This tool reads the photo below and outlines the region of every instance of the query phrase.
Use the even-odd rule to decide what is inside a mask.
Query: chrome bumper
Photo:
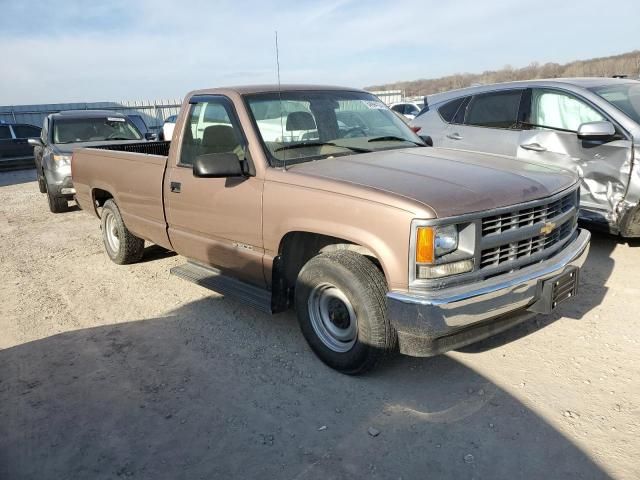
[[[553,257],[542,262],[474,284],[464,285],[431,292],[391,292],[387,294],[389,317],[398,332],[401,352],[418,356],[434,355],[481,339],[505,329],[537,313],[536,303],[541,301],[541,282],[560,274],[573,267],[581,267],[588,254],[590,234],[587,230],[579,230],[575,238]],[[448,340],[437,344],[436,340],[451,336]],[[465,334],[456,339],[455,334],[466,330]]]

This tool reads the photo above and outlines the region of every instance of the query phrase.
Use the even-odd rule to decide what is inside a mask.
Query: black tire
[[[343,373],[353,375],[363,373],[373,368],[384,358],[397,350],[397,334],[388,319],[386,299],[387,285],[383,274],[368,258],[351,251],[342,250],[318,255],[307,262],[301,270],[298,276],[295,289],[295,302],[298,320],[303,334],[312,349],[325,364]],[[323,330],[321,322],[319,327],[318,313],[322,308],[316,309],[315,305],[330,305],[334,300],[326,300],[324,291],[333,291],[347,299],[350,305],[342,310],[355,313],[357,338],[343,343],[332,339],[326,340],[326,335],[318,332]],[[326,319],[330,317],[334,327],[324,328],[325,333],[336,326],[335,320],[335,310],[328,315],[319,316]],[[351,322],[338,318],[341,329]],[[336,351],[336,343],[338,349],[347,349]],[[320,294],[321,300],[316,300]]]
[[[48,204],[49,208],[52,213],[62,213],[68,211],[68,202],[66,198],[54,195],[50,192],[45,183],[45,191],[47,195]]]
[[[120,265],[138,262],[142,258],[144,249],[144,240],[134,235],[128,230],[123,221],[116,203],[110,199],[105,202],[102,210],[101,219],[101,225],[105,249],[108,255],[113,262]],[[113,242],[115,236],[117,241]]]
[[[46,181],[44,176],[40,170],[38,170],[37,177],[38,185],[40,193],[46,193],[47,191]]]

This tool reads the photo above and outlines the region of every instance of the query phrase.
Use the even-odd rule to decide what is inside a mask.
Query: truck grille
[[[507,230],[532,225],[538,222],[544,222],[555,217],[560,214],[569,210],[575,206],[575,194],[572,193],[553,202],[504,214],[487,217],[482,220],[482,235],[485,236],[506,231]]]
[[[518,267],[528,264],[527,260],[534,261],[541,257],[545,257],[543,252],[562,242],[571,236],[577,227],[577,192],[574,191],[556,200],[502,214],[482,218],[482,239],[483,247],[480,254],[479,265],[480,269],[504,270],[505,268]],[[543,233],[542,229],[546,226],[553,227],[550,232]],[[499,241],[504,238],[504,242]]]

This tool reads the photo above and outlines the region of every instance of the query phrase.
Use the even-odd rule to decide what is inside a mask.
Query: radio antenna
[[[284,145],[285,142],[284,133],[284,128],[283,117],[284,113],[282,101],[281,90],[280,70],[279,59],[278,34],[277,29],[275,32],[275,42],[276,60],[278,91],[280,111],[281,135],[281,141]],[[287,150],[285,148],[283,151],[283,158],[284,168],[286,171],[286,154]]]

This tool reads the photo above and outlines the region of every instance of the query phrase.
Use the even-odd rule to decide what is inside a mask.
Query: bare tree
[[[460,73],[434,79],[423,79],[411,81],[402,81],[381,85],[365,87],[369,90],[386,90],[399,89],[405,91],[406,96],[421,96],[469,86],[478,83],[483,84],[516,80],[584,76],[610,76],[618,74],[624,74],[635,77],[640,77],[640,49],[619,55],[576,61],[561,65],[554,63],[541,64],[535,61],[525,67],[517,69],[507,64],[503,69],[492,71],[486,71],[478,74]]]

